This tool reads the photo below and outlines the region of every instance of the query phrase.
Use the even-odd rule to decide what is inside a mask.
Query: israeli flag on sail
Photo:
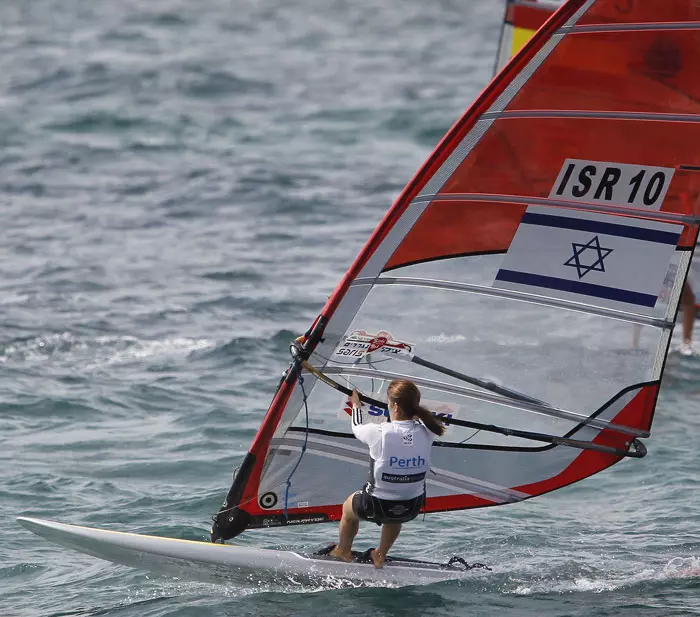
[[[521,291],[609,308],[646,313],[653,309],[663,288],[664,280],[683,229],[682,225],[565,209],[528,206],[493,284],[494,287]]]

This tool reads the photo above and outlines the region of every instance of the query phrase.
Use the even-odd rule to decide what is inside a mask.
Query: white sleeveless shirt
[[[431,446],[436,436],[420,422],[414,420],[396,421],[380,424],[362,424],[363,413],[361,408],[353,408],[352,421],[352,430],[356,437],[369,446],[372,461],[368,493],[380,499],[395,501],[407,500],[420,496],[425,491],[425,480],[430,467]]]

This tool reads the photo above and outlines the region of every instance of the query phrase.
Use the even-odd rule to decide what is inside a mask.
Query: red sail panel
[[[554,11],[554,7],[550,4],[541,2],[529,1],[527,2],[510,0],[507,5],[505,21],[517,28],[526,29],[534,32],[541,27]]]
[[[693,63],[686,60],[693,57],[700,44],[700,22],[697,29],[618,31],[574,31],[575,35],[565,37],[545,63],[519,92],[509,105],[507,110],[554,110],[619,111],[639,113],[697,114],[700,109],[700,88]]]
[[[526,205],[503,202],[476,201],[472,202],[459,201],[434,200],[408,233],[387,264],[384,271],[398,267],[444,257],[506,251],[511,242],[526,209]]]
[[[512,195],[526,197],[547,197],[551,192],[566,159],[574,159],[673,168],[700,166],[700,151],[696,145],[700,137],[700,122],[667,120],[660,118],[634,120],[613,118],[568,117],[510,117],[506,114],[503,119],[496,120],[481,140],[479,146],[461,164],[440,190],[440,196],[466,194]],[[663,212],[689,214],[696,211],[699,185],[697,172],[675,173],[661,208]],[[597,187],[592,185],[592,196]]]
[[[607,467],[617,462],[617,457],[599,452],[585,451],[580,454],[575,461],[558,475],[544,481],[518,487],[522,491],[534,496],[548,492],[590,476]],[[639,391],[635,397],[620,413],[616,418],[617,422],[624,424],[630,422],[651,428],[654,407],[658,396],[659,385],[645,387]],[[594,441],[599,444],[617,447],[624,447],[624,437],[618,434],[604,432]]]
[[[598,0],[579,21],[577,25],[584,26],[602,24],[672,23],[678,23],[700,21],[700,7],[695,0]]]

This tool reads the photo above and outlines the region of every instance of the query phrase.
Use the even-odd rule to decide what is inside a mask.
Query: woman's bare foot
[[[380,569],[382,568],[385,562],[385,556],[381,554],[374,548],[370,553],[370,558],[375,568]]]
[[[349,551],[346,553],[342,553],[336,545],[328,554],[331,556],[346,562],[353,562],[353,557],[351,551]]]

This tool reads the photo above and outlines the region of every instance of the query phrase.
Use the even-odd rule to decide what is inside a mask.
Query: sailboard
[[[122,532],[67,524],[20,516],[17,521],[27,529],[55,543],[104,560],[159,574],[177,577],[183,580],[217,583],[260,583],[263,578],[271,582],[289,581],[291,576],[300,583],[333,580],[349,580],[355,583],[386,583],[397,586],[461,579],[473,568],[483,568],[483,564],[468,564],[458,559],[442,563],[392,557],[382,570],[378,570],[367,560],[347,563],[319,554],[235,546]]]
[[[291,361],[211,528],[211,545],[123,534],[26,519],[21,522],[34,532],[72,548],[126,565],[167,572],[172,559],[189,578],[203,564],[262,571],[281,559],[282,570],[311,568],[308,556],[213,544],[250,530],[339,521],[344,499],[364,484],[369,462],[368,450],[351,435],[347,395],[357,387],[373,422],[387,422],[386,387],[393,378],[411,379],[420,387],[426,406],[443,419],[448,431],[433,446],[423,511],[427,514],[517,503],[571,485],[626,459],[645,457],[660,386],[680,298],[697,239],[700,184],[700,93],[696,75],[700,59],[700,7],[683,0],[570,0],[556,10],[528,40],[517,28],[535,30],[534,21],[522,24],[517,16],[543,2],[508,2],[513,29],[501,39],[515,54],[449,131],[390,208],[303,337],[290,344]],[[364,563],[330,565],[342,576],[357,576]],[[629,353],[629,324],[641,330],[638,348]],[[399,571],[396,563],[377,576]]]

